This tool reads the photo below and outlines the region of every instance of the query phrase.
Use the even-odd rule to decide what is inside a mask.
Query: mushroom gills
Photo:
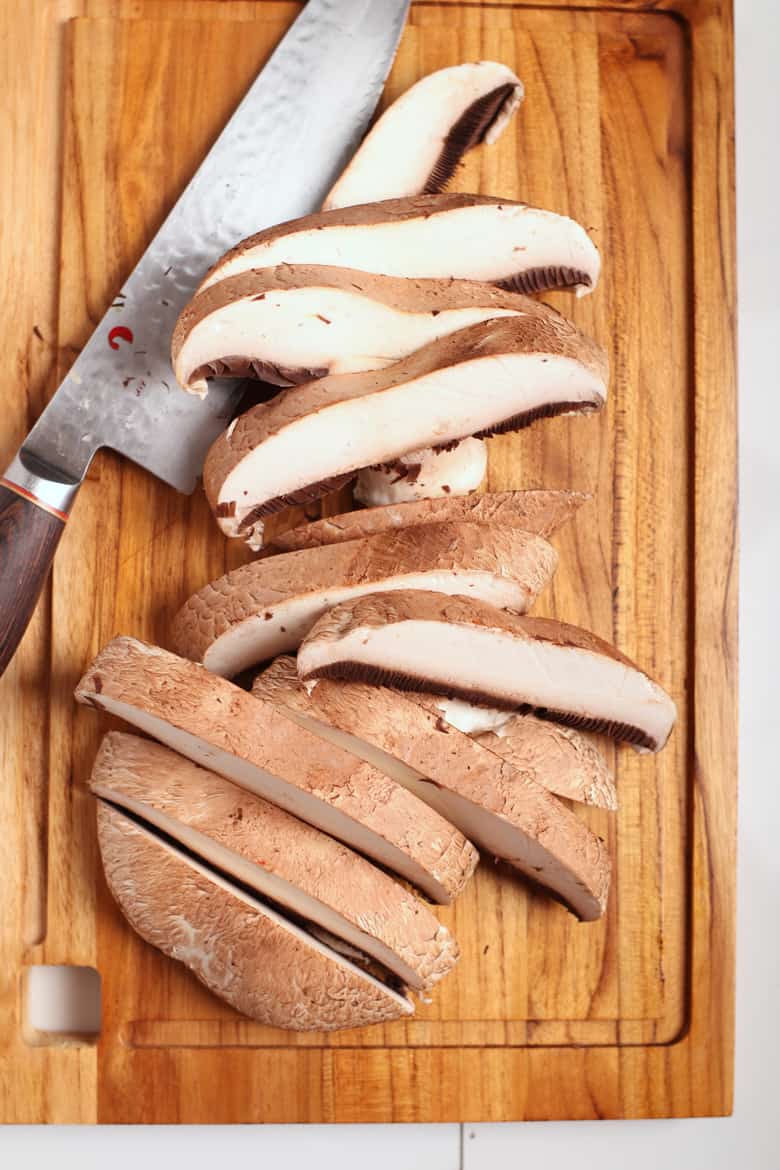
[[[432,593],[411,593],[369,598],[335,607],[314,626],[299,650],[299,672],[304,681],[313,682],[320,677],[367,681],[407,690],[424,691],[521,714],[530,714],[629,742],[639,750],[658,751],[664,746],[676,719],[676,708],[670,697],[634,664],[592,633],[549,619],[535,619],[502,612],[473,598],[441,598]]]
[[[597,345],[551,309],[541,316],[497,319],[461,330],[427,346],[382,371],[332,376],[286,391],[270,403],[254,407],[213,444],[203,469],[206,494],[225,534],[248,537],[258,546],[263,540],[263,522],[257,509],[280,510],[293,493],[312,492],[317,484],[401,457],[422,447],[447,445],[463,438],[525,427],[538,417],[574,412],[587,413],[601,409],[606,398],[608,367],[605,354]]]
[[[439,192],[447,185],[462,157],[481,142],[494,143],[522,101],[524,94],[522,82],[507,66],[490,60],[441,69],[421,79],[397,99],[379,118],[326,198],[322,209],[329,210],[388,198]]]
[[[400,982],[418,990],[430,988],[452,968],[457,958],[457,945],[428,908],[386,874],[323,833],[155,743],[113,731],[105,737],[94,765],[90,788],[96,796],[118,807],[210,868],[233,881],[319,937],[324,935],[329,945],[361,963],[389,973]]]
[[[401,457],[389,463],[361,470],[358,474],[354,494],[356,499],[366,506],[373,507],[447,496],[462,496],[476,491],[484,480],[487,469],[487,447],[482,439],[468,438],[442,449],[426,448]]]
[[[273,267],[281,263],[342,266],[387,276],[476,280],[521,292],[523,284],[536,293],[544,288],[573,288],[579,296],[595,289],[600,273],[600,255],[585,229],[569,217],[520,203],[484,196],[448,193],[384,200],[318,213],[268,229],[241,242],[218,261],[201,283],[198,293],[227,278],[252,269]]]
[[[109,887],[127,921],[145,940],[188,967],[209,990],[246,1015],[274,1026],[303,1030],[326,1030],[359,1026],[412,1014],[415,1008],[405,995],[335,950],[233,880],[207,866],[181,846],[103,800],[98,801],[98,841]],[[289,974],[298,968],[300,978],[292,981]]]

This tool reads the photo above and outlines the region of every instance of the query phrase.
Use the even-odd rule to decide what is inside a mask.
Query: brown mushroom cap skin
[[[585,230],[569,217],[509,200],[480,195],[447,193],[383,200],[314,214],[272,227],[242,241],[227,253],[208,271],[198,291],[247,269],[269,267],[282,263],[297,263],[341,265],[392,276],[479,280],[529,294],[555,288],[575,288],[578,292],[591,291],[597,284],[600,267],[599,253]]]
[[[439,192],[445,188],[462,157],[481,142],[495,142],[522,101],[524,94],[522,82],[507,66],[490,60],[441,69],[423,78],[403,93],[378,119],[326,198],[322,209],[327,210],[388,198]]]
[[[308,695],[298,683],[295,660],[288,657],[278,659],[255,680],[253,693],[319,724],[319,734],[328,735],[328,725],[387,755],[381,766],[397,779],[402,777],[392,769],[395,760],[412,772],[405,781],[427,801],[463,826],[467,822],[473,839],[489,852],[495,852],[525,876],[550,889],[584,920],[600,918],[605,908],[611,873],[610,859],[602,842],[528,771],[521,772],[402,693],[367,683],[319,680]]]
[[[364,509],[329,516],[295,527],[275,536],[269,546],[272,551],[286,552],[362,538],[380,532],[443,522],[464,521],[476,523],[491,523],[518,528],[548,538],[567,521],[591,498],[587,493],[550,489],[525,490],[478,494],[463,497],[428,499]]]
[[[307,264],[281,264],[271,268],[251,269],[223,279],[199,293],[183,308],[175,327],[171,343],[172,363],[180,385],[199,394],[206,379],[214,377],[257,378],[284,388],[336,372],[354,372],[382,368],[419,348],[468,325],[507,315],[543,316],[545,308],[527,296],[477,281],[394,277],[342,267]]]
[[[158,647],[121,635],[101,649],[75,690],[77,701],[120,717],[170,747],[341,840],[411,881],[432,900],[447,904],[459,893],[476,867],[477,851],[459,832],[403,788],[369,766],[297,727],[280,712],[203,668]]]
[[[454,522],[380,533],[365,539],[313,548],[251,562],[236,569],[192,595],[175,617],[171,631],[172,646],[183,656],[202,663],[211,670],[228,678],[281,653],[294,649],[323,612],[340,599],[385,590],[416,587],[485,597],[518,611],[526,611],[549,581],[557,565],[557,553],[543,537],[508,527]]]
[[[556,795],[589,805],[615,810],[618,804],[614,777],[599,750],[587,737],[575,729],[543,720],[529,714],[513,717],[495,731],[478,734],[474,737],[479,744],[499,756],[518,772],[529,774]]]
[[[336,605],[316,623],[299,649],[298,668],[302,680],[310,682],[323,677],[374,682],[415,691],[425,691],[521,714],[531,714],[629,742],[639,750],[661,751],[676,721],[676,706],[663,689],[621,652],[591,632],[551,619],[528,617],[502,611],[475,598],[445,597],[429,592],[413,591],[366,597]],[[444,665],[445,648],[451,665]]]
[[[453,968],[459,954],[456,942],[428,908],[391,877],[330,836],[157,743],[125,733],[109,731],[103,738],[89,781],[92,792],[144,820],[247,887],[299,917],[308,918],[392,970],[394,974],[416,989],[429,989]]]
[[[537,419],[559,413],[591,412],[604,406],[609,363],[603,350],[553,310],[546,309],[542,315],[499,319],[466,328],[430,344],[381,371],[331,376],[285,391],[271,402],[258,405],[239,417],[211,447],[204,465],[204,485],[210,505],[227,535],[243,535],[265,516],[286,506],[293,496],[315,498],[324,494],[321,482],[335,476],[350,476],[361,467],[381,463],[426,446],[447,444],[472,434],[478,437],[527,426]],[[474,379],[484,388],[478,396],[463,395],[464,386]],[[294,460],[298,449],[306,454],[305,467]]]
[[[244,1015],[268,1025],[286,1029],[327,1031],[389,1021],[412,1013],[412,1004],[254,899],[100,800],[98,804],[98,840],[107,884],[126,920],[145,941],[188,967],[208,989]]]

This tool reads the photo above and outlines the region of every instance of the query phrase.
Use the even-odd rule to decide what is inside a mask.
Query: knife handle
[[[0,477],[0,676],[9,663],[27,627],[51,567],[54,555],[68,517],[68,511],[80,484],[66,484],[46,479],[31,472],[17,456],[5,475]]]

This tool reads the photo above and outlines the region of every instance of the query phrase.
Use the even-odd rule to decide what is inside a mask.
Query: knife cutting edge
[[[205,402],[179,391],[169,362],[170,338],[176,318],[210,265],[242,237],[316,210],[359,143],[379,99],[404,26],[410,0],[309,0],[243,99],[0,480],[0,674],[5,670],[29,622],[79,487],[96,452],[102,447],[115,449],[185,494],[194,491],[206,451],[225,425],[240,392],[236,384],[213,382]]]

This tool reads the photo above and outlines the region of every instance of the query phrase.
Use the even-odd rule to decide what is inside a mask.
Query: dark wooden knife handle
[[[65,526],[66,515],[37,502],[28,494],[0,482],[0,675],[4,672],[26,629],[50,570],[54,554]]]

